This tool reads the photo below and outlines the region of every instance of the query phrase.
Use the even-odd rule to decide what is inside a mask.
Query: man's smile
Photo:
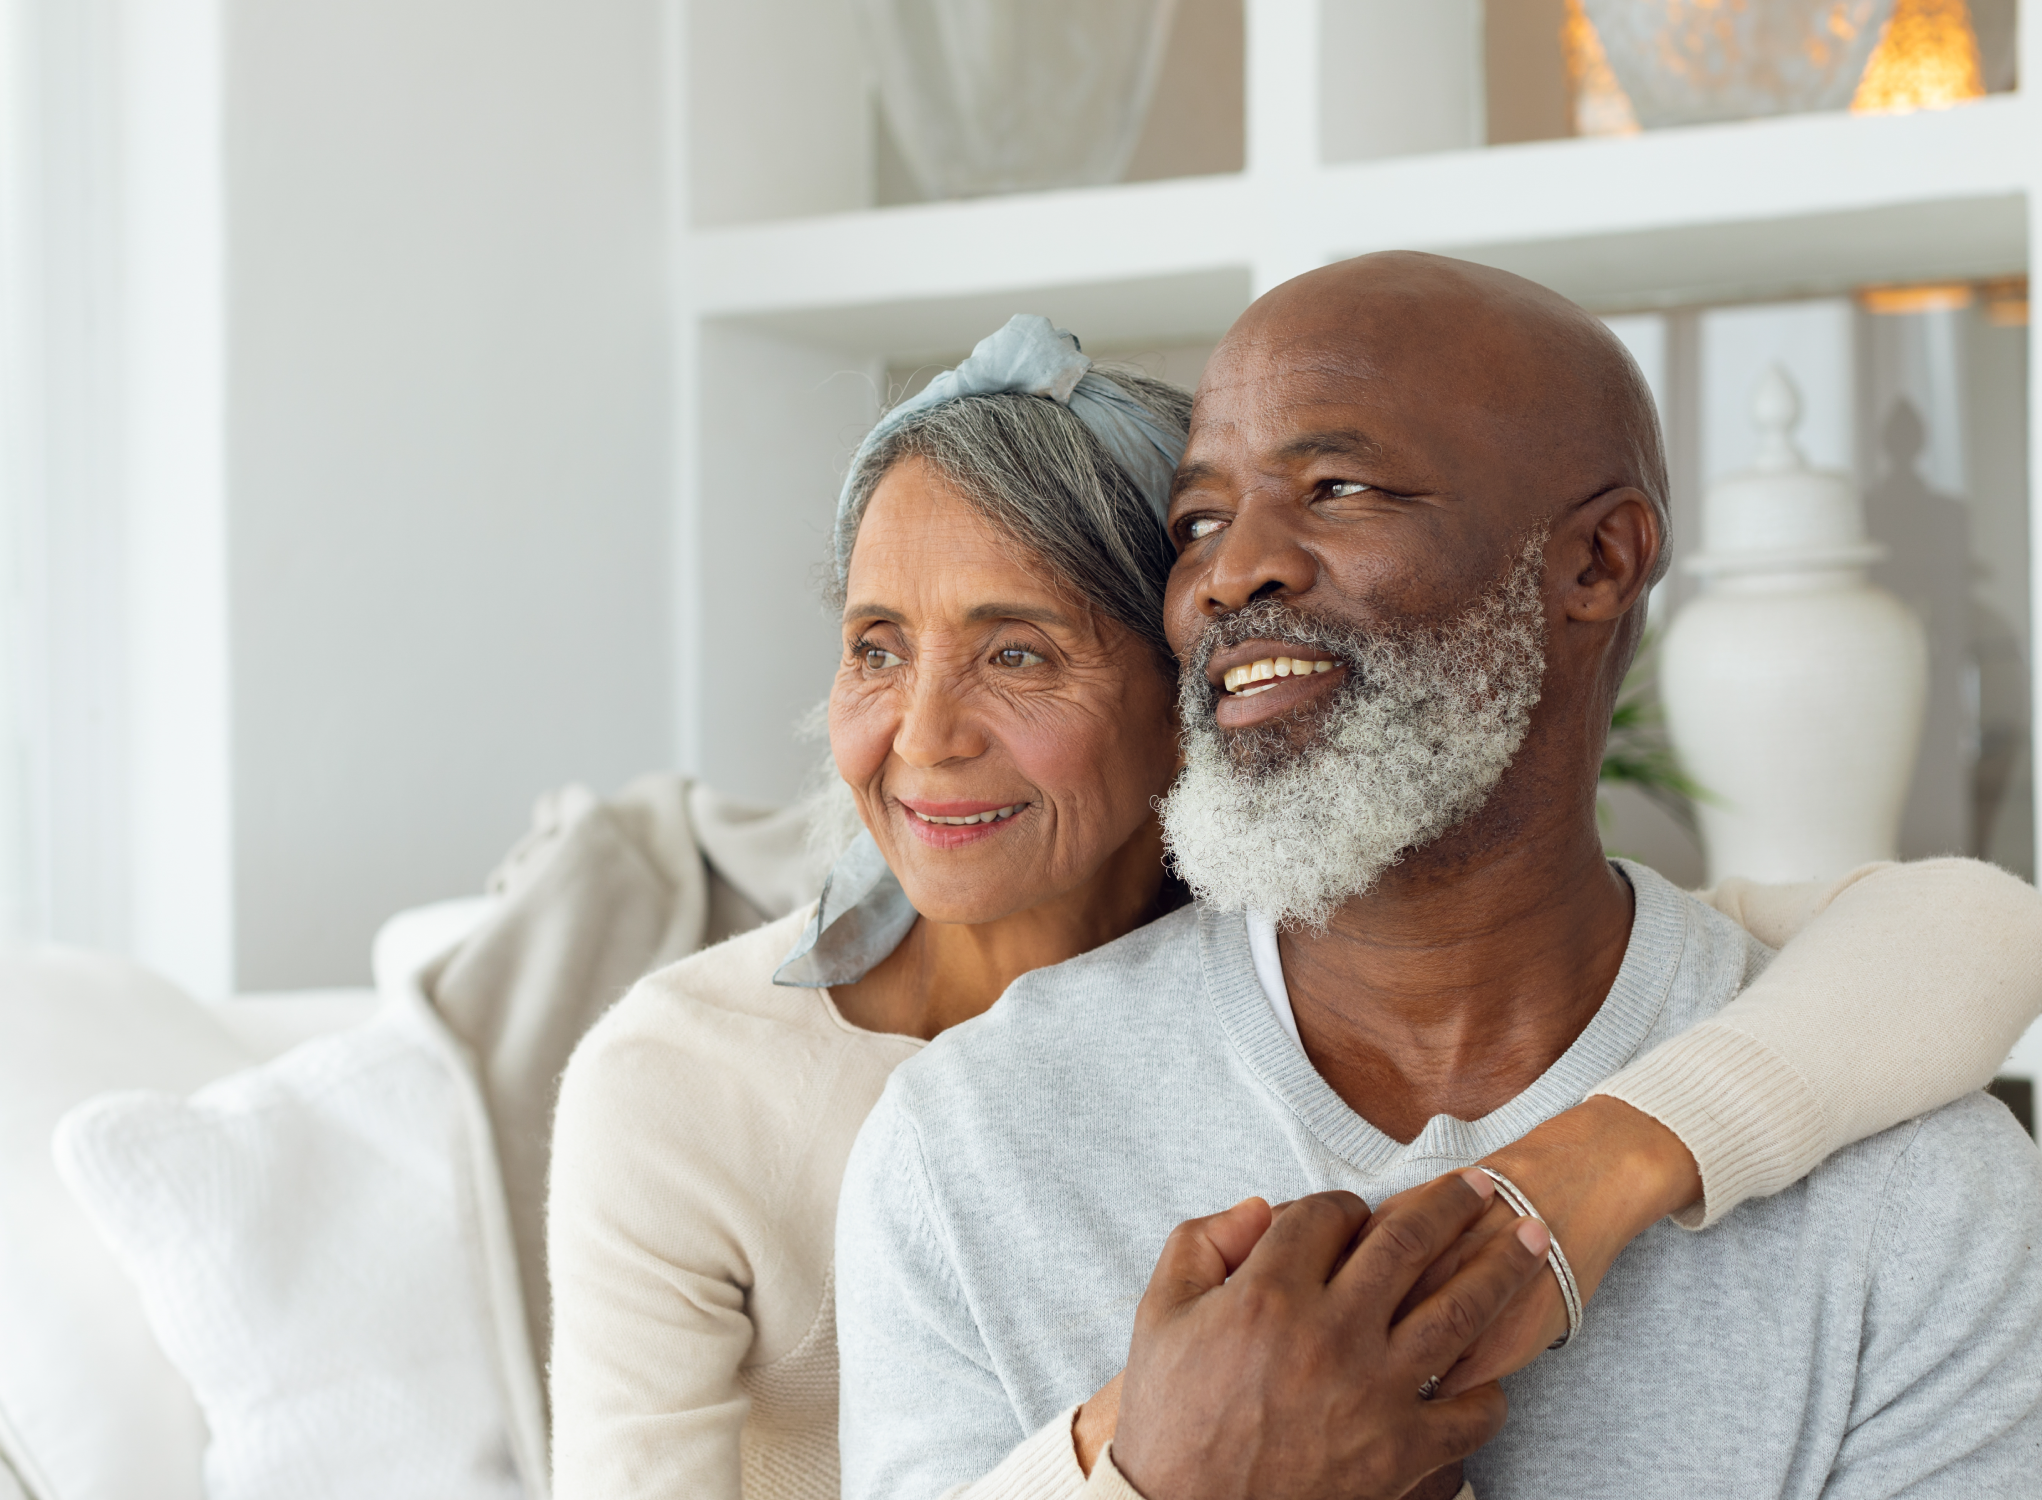
[[[1248,697],[1267,691],[1274,686],[1274,680],[1292,676],[1304,676],[1330,671],[1335,664],[1331,661],[1279,656],[1231,668],[1224,675],[1223,681],[1226,691],[1237,696]]]
[[[1325,700],[1346,680],[1347,667],[1321,648],[1256,638],[1214,653],[1206,668],[1207,681],[1216,689],[1215,720],[1224,729],[1246,728],[1287,713],[1302,704]]]

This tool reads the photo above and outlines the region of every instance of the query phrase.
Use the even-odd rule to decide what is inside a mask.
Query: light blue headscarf
[[[1038,315],[1018,315],[978,344],[968,359],[886,413],[861,444],[840,494],[834,540],[838,579],[846,575],[855,532],[850,511],[859,470],[874,447],[909,418],[953,399],[980,394],[1020,393],[1051,398],[1080,418],[1149,503],[1160,522],[1166,518],[1172,477],[1184,450],[1184,435],[1163,424],[1115,383],[1094,373],[1075,336]],[[805,988],[854,983],[898,947],[917,915],[869,832],[861,832],[827,877],[814,917],[774,976],[774,983]]]
[[[855,529],[850,525],[853,490],[865,459],[882,440],[910,418],[952,400],[972,395],[1014,393],[1047,397],[1065,406],[1086,425],[1149,503],[1159,521],[1166,519],[1171,481],[1185,445],[1184,434],[1165,425],[1117,384],[1095,373],[1077,338],[1040,315],[1015,315],[1001,329],[981,341],[966,361],[933,379],[923,391],[891,408],[864,439],[851,465],[839,500],[834,541],[839,578],[846,573]]]

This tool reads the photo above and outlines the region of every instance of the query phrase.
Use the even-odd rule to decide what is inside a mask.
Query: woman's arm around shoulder
[[[1868,865],[1836,881],[1783,887],[1731,880],[1702,897],[1780,953],[1744,993],[1714,1017],[1664,1042],[1573,1106],[1486,1159],[1519,1183],[1549,1220],[1587,1298],[1627,1243],[1665,1216],[1696,1230],[1805,1176],[1837,1149],[1957,1099],[1988,1081],[2042,1006],[2042,894],[2011,875],[1973,860]],[[1551,1278],[1521,1294],[1448,1383],[1448,1389],[1501,1376],[1529,1362],[1567,1323]]]
[[[1780,953],[1762,975],[1717,1016],[1669,1040],[1597,1090],[1663,1123],[1693,1153],[1704,1197],[1676,1217],[1689,1227],[1704,1227],[1749,1198],[1768,1195],[1804,1176],[1835,1150],[1954,1100],[1988,1082],[2042,1006],[2042,893],[2001,869],[1967,858],[1863,866],[1835,881],[1773,886],[1732,879],[1700,896]]]

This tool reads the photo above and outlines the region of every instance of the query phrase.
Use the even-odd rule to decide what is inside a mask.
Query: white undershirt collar
[[[1284,978],[1278,944],[1276,927],[1273,919],[1261,913],[1252,911],[1246,914],[1247,935],[1254,969],[1271,1009],[1286,1032],[1302,1052],[1303,1046]]]

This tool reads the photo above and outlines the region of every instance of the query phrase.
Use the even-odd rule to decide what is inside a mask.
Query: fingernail
[[[1533,1256],[1543,1257],[1547,1254],[1550,1243],[1550,1236],[1546,1226],[1534,1219],[1525,1219],[1518,1224],[1515,1231],[1517,1238]]]
[[[1460,1174],[1462,1178],[1480,1198],[1486,1201],[1494,1196],[1496,1189],[1493,1180],[1484,1173],[1475,1169],[1467,1169]]]

